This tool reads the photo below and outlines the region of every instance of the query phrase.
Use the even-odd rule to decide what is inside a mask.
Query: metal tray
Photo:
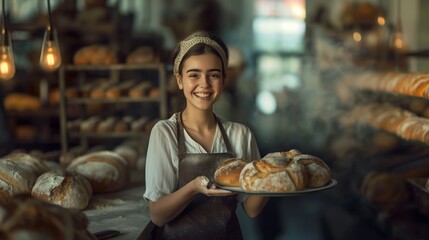
[[[247,191],[242,189],[238,187],[230,187],[221,185],[216,183],[217,187],[226,190],[233,192],[241,193],[243,194],[256,195],[272,197],[285,197],[301,195],[311,193],[318,192],[324,190],[330,189],[338,184],[337,180],[333,179],[331,179],[325,186],[317,188],[309,188],[292,192],[269,192],[251,191]]]

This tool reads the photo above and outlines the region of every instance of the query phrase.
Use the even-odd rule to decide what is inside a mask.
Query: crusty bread
[[[128,181],[129,175],[128,168],[128,164],[126,160],[118,154],[112,151],[108,151],[99,151],[86,154],[75,159],[68,165],[67,170],[76,172],[86,177],[90,183],[94,193],[111,192],[122,189]]]
[[[12,197],[19,194],[24,193],[30,193],[33,186],[38,176],[32,171],[28,169],[21,167],[16,161],[6,160],[0,159],[0,202],[6,202]]]
[[[308,173],[308,180],[306,186],[308,188],[315,188],[324,186],[330,181],[331,177],[331,170],[325,162],[319,158],[315,156],[307,154],[302,154],[294,157],[292,161],[301,164],[305,167]]]
[[[215,171],[214,176],[215,181],[220,184],[225,186],[236,187],[240,187],[240,174],[242,170],[244,167],[248,162],[245,161],[241,159],[235,158],[231,158],[225,160],[219,164]]]
[[[68,209],[34,198],[28,195],[18,195],[12,198],[12,200],[6,203],[0,204],[0,232],[0,239],[10,240],[33,239],[33,240],[64,239],[95,240],[95,236],[87,230],[89,222],[86,216],[83,212]]]
[[[247,164],[246,165],[241,172],[240,179],[241,188],[248,191],[267,192],[291,192],[304,189],[306,186],[306,182],[308,177],[305,168],[300,164],[291,161],[287,158],[281,157],[266,157],[262,159],[253,161]]]
[[[32,172],[37,176],[38,176],[47,171],[49,171],[49,167],[45,164],[45,161],[40,159],[34,155],[33,155],[26,153],[11,153],[1,158],[4,160],[8,160],[16,162],[19,166],[28,170]]]
[[[90,184],[86,178],[78,173],[65,171],[66,170],[54,170],[45,173],[39,176],[34,185],[31,192],[32,196],[42,200],[48,202],[70,209],[78,209],[80,210],[86,208],[92,196],[92,189]]]
[[[302,154],[299,150],[295,149],[292,149],[288,151],[273,152],[269,153],[268,154],[263,157],[287,157],[288,159],[292,159],[296,156]]]

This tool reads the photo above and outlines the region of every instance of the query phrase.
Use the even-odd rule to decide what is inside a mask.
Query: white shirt
[[[164,195],[167,195],[177,190],[178,184],[179,169],[178,146],[176,130],[177,126],[176,116],[175,114],[168,119],[157,122],[151,131],[146,159],[145,178],[146,187],[143,197],[148,200],[155,201]],[[226,134],[230,142],[235,157],[250,161],[260,159],[260,153],[255,139],[250,129],[241,123],[230,122],[220,119],[225,129]],[[204,148],[190,137],[188,133],[184,130],[186,153],[207,153]],[[222,153],[227,152],[226,146],[223,139],[218,125],[212,145],[211,153]]]

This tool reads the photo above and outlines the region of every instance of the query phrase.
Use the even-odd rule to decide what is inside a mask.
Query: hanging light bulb
[[[386,21],[383,15],[379,15],[377,18],[377,22],[379,26],[384,26],[386,22]]]
[[[15,73],[15,66],[13,53],[12,46],[9,33],[6,26],[5,9],[5,5],[4,0],[3,0],[2,5],[3,9],[2,10],[2,21],[0,45],[0,79],[7,80],[8,80],[12,79]]]
[[[402,24],[400,16],[400,0],[397,0],[397,11],[398,13],[396,26],[392,37],[391,43],[394,49],[398,50],[396,51],[401,51],[405,50],[406,46],[405,39],[402,29]]]
[[[354,41],[359,42],[362,40],[362,36],[359,30],[357,28],[353,33],[353,37]]]
[[[40,65],[43,70],[48,71],[54,71],[60,67],[61,63],[61,56],[58,41],[56,30],[52,27],[52,19],[49,0],[47,0],[48,4],[49,21],[44,37],[41,51],[40,60]]]

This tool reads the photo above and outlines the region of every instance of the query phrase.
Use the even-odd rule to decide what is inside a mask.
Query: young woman
[[[156,226],[154,239],[223,239],[243,239],[236,213],[237,202],[241,202],[244,209],[248,216],[255,217],[260,213],[267,202],[267,198],[259,196],[238,196],[232,192],[218,188],[213,184],[207,187],[207,179],[211,179],[218,164],[225,159],[235,157],[250,161],[261,158],[254,136],[251,131],[244,125],[219,119],[213,112],[213,106],[220,97],[226,78],[226,69],[228,62],[228,51],[223,41],[205,32],[196,32],[181,42],[176,49],[174,56],[174,72],[178,86],[183,92],[186,99],[186,107],[180,112],[175,114],[168,119],[159,121],[151,131],[146,161],[146,189],[143,197],[148,201],[151,221]]]

